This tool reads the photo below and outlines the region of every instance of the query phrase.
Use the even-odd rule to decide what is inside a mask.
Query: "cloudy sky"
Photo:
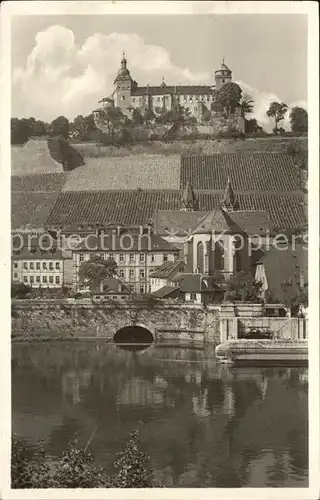
[[[255,101],[254,115],[260,123],[268,127],[265,111],[272,100],[285,101],[289,105],[307,105],[307,16],[302,14],[254,14],[240,14],[218,15],[203,15],[135,15],[129,16],[121,15],[15,16],[12,21],[12,116],[21,117],[33,116],[38,119],[49,121],[62,114],[72,119],[79,114],[88,114],[97,107],[97,100],[111,93],[123,50],[125,50],[132,77],[142,85],[160,85],[162,75],[167,83],[188,84],[214,84],[214,70],[219,68],[223,57],[233,73],[233,79],[241,85],[244,91],[251,94]]]

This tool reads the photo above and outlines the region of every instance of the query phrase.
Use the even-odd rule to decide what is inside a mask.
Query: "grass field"
[[[158,142],[138,144],[133,145],[129,147],[101,146],[94,144],[87,143],[83,144],[74,144],[75,148],[79,150],[85,158],[119,157],[139,155],[186,155],[209,154],[244,152],[252,153],[257,152],[286,153],[289,145],[293,143],[302,149],[307,150],[307,137],[265,137],[263,138],[250,138],[242,140],[226,139],[199,140],[191,141]]]
[[[50,155],[46,140],[31,140],[22,146],[11,146],[11,174],[15,175],[38,174],[51,172],[58,173],[63,172],[62,165],[55,161]]]

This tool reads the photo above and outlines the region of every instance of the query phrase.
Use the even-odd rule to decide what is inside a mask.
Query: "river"
[[[151,456],[158,481],[169,487],[308,487],[308,370],[304,368],[232,368],[220,364],[215,360],[213,347],[154,345],[142,351],[130,351],[110,343],[94,341],[18,343],[12,345],[12,418],[13,432],[32,446],[43,438],[45,451],[54,458],[64,452],[71,437],[77,432],[80,443],[86,444],[94,433],[90,447],[97,462],[108,469],[132,430],[139,429],[142,448]]]

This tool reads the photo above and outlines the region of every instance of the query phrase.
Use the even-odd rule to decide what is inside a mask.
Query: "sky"
[[[72,119],[79,114],[86,115],[98,107],[98,100],[112,93],[114,81],[124,49],[132,77],[141,85],[159,85],[163,76],[167,84],[214,84],[214,71],[220,67],[222,58],[233,72],[233,80],[240,84],[244,93],[249,93],[255,101],[253,116],[267,129],[272,127],[265,113],[272,101],[283,101],[290,107],[300,105],[307,108],[307,16],[303,14],[153,15],[98,15],[31,16],[13,16],[11,28],[12,99],[12,117],[32,117],[50,122],[60,114]],[[288,126],[288,118],[284,126]]]

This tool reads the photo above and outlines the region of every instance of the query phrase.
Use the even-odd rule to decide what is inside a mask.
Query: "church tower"
[[[228,176],[227,184],[225,188],[222,204],[222,209],[225,211],[234,211],[236,206],[236,198],[232,187],[231,184],[230,178]]]
[[[196,196],[191,185],[190,181],[188,180],[187,184],[184,190],[181,200],[181,205],[180,210],[188,211],[192,211],[197,210],[197,205],[198,205]]]
[[[228,83],[232,81],[232,72],[226,65],[223,58],[222,64],[220,69],[215,71],[215,76],[216,88],[214,89],[218,90],[226,83]]]
[[[128,109],[131,105],[131,93],[132,79],[129,71],[127,67],[127,60],[123,51],[123,56],[121,62],[121,66],[116,77],[114,81],[115,88],[114,95],[114,106],[119,107],[124,114],[128,114]]]

